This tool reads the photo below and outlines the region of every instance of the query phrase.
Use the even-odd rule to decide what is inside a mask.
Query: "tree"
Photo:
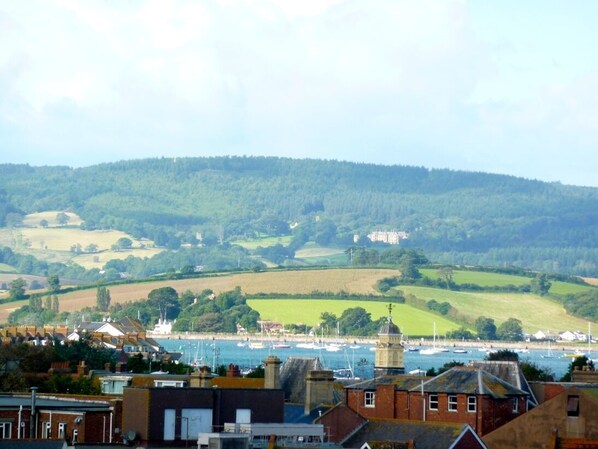
[[[438,270],[437,274],[439,277],[444,283],[447,289],[452,289],[450,288],[454,285],[453,278],[453,269],[450,267],[445,267]]]
[[[399,267],[401,274],[400,276],[402,281],[408,282],[412,282],[422,277],[417,267],[414,258],[410,256],[405,256],[402,260]]]
[[[51,310],[56,313],[59,313],[59,300],[57,295],[53,295],[52,297]]]
[[[59,225],[63,226],[67,224],[69,222],[70,218],[67,214],[63,212],[59,212],[56,216],[56,221],[57,221]]]
[[[481,316],[476,319],[475,324],[476,331],[480,339],[487,340],[496,340],[496,326],[493,319]]]
[[[50,225],[49,224],[48,220],[44,219],[42,219],[41,221],[40,219],[39,225],[44,228],[46,228]]]
[[[104,286],[100,286],[97,290],[96,299],[96,303],[97,307],[100,311],[105,312],[109,310],[110,302],[111,302],[110,291]]]
[[[151,291],[148,295],[148,301],[150,306],[158,307],[160,320],[176,319],[180,312],[180,304],[177,291],[171,287],[162,287]]]
[[[85,247],[85,252],[90,253],[94,253],[98,251],[98,246],[92,242]]]
[[[14,301],[22,299],[25,297],[25,288],[27,284],[25,280],[21,278],[17,278],[9,283],[9,301]]]
[[[511,361],[518,362],[519,358],[518,354],[510,350],[506,349],[502,349],[495,352],[489,353],[485,358],[486,360],[493,361]]]
[[[546,274],[537,274],[531,282],[531,292],[542,296],[546,295],[549,291],[552,284],[548,279]]]
[[[133,243],[132,240],[126,237],[120,237],[114,245],[112,245],[112,248],[117,250],[124,249],[129,249],[131,248]]]
[[[34,313],[38,313],[42,311],[43,307],[42,306],[42,299],[40,295],[38,294],[34,294],[30,296],[29,301],[29,311]]]
[[[499,340],[517,341],[521,341],[524,339],[522,327],[522,323],[520,320],[513,318],[509,318],[508,320],[500,324],[498,328],[496,334]]]
[[[53,293],[57,293],[60,289],[60,283],[59,276],[55,274],[48,276],[47,280],[48,284],[48,291]]]

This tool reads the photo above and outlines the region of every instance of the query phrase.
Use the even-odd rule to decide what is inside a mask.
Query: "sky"
[[[498,173],[567,184],[598,187],[598,54],[594,48],[598,38],[598,1],[504,0],[373,0],[103,0],[0,0],[0,163],[82,166],[138,158],[242,155],[324,159]]]

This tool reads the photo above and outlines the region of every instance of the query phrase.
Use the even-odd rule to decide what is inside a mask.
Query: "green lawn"
[[[516,318],[522,321],[525,332],[535,333],[539,330],[555,332],[570,329],[578,329],[587,327],[587,320],[568,315],[560,304],[533,294],[460,292],[413,286],[402,286],[397,288],[406,294],[410,293],[421,299],[427,300],[434,299],[440,302],[448,302],[461,313],[470,316],[474,319],[481,315],[494,319],[497,326],[509,318]]]
[[[323,312],[328,312],[340,317],[347,308],[361,307],[371,314],[372,321],[388,315],[388,303],[382,302],[330,299],[248,299],[247,302],[250,307],[258,311],[262,320],[271,320],[285,324],[304,324],[312,326],[318,323]],[[444,335],[447,331],[456,329],[460,326],[442,317],[412,307],[404,304],[395,304],[392,312],[393,320],[405,335],[433,335],[433,323],[436,322],[437,335]]]

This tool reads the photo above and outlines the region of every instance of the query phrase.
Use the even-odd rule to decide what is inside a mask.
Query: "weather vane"
[[[393,308],[391,303],[388,304],[389,318],[390,318],[392,314],[392,308]]]

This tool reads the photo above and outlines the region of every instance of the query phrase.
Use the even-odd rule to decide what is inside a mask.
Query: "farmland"
[[[571,316],[566,313],[560,304],[551,300],[532,294],[468,292],[460,292],[416,286],[402,286],[398,289],[406,294],[411,294],[421,299],[428,300],[434,299],[439,302],[447,302],[464,314],[474,319],[479,316],[485,316],[494,319],[499,324],[511,317],[521,320],[525,331],[534,333],[539,330],[548,331],[556,331],[570,329],[584,329],[587,325],[587,320]]]
[[[372,321],[388,315],[387,302],[383,301],[362,301],[330,299],[309,300],[297,299],[292,300],[286,299],[251,299],[247,301],[251,307],[259,312],[262,319],[276,321],[282,323],[300,323],[312,326],[320,322],[320,317],[323,312],[328,312],[340,317],[345,310],[350,308],[361,307],[371,314]],[[392,313],[394,322],[398,324],[404,334],[409,335],[431,335],[433,330],[433,323],[436,323],[437,332],[440,336],[449,331],[461,327],[447,319],[405,304],[394,304]]]
[[[381,296],[381,301],[356,301],[350,298],[340,299],[338,293],[373,295],[379,294],[374,287],[377,281],[385,277],[396,276],[399,271],[388,269],[329,269],[325,270],[276,271],[250,273],[226,274],[176,280],[149,281],[109,286],[113,304],[145,299],[151,290],[169,286],[181,293],[188,290],[196,294],[205,289],[210,289],[218,293],[240,287],[243,292],[250,296],[262,293],[298,295],[308,295],[319,291],[319,299],[273,299],[251,298],[247,302],[260,313],[263,319],[270,319],[289,324],[294,323],[314,324],[319,321],[322,311],[327,311],[340,317],[347,308],[358,306],[365,308],[374,320],[386,314],[386,300]],[[415,286],[398,286],[399,291],[427,301],[433,299],[439,302],[448,302],[471,321],[482,315],[494,319],[497,325],[511,317],[522,320],[525,331],[530,332],[587,328],[587,320],[567,315],[559,302],[532,294],[491,292],[462,292]],[[447,318],[407,305],[399,304],[393,315],[405,333],[413,335],[432,334],[432,323],[436,321],[439,334],[461,326]],[[96,305],[96,288],[90,288],[59,295],[60,310],[71,312]],[[0,304],[0,322],[5,322],[11,310],[26,304],[26,300],[21,302]],[[475,284],[483,281],[488,273],[469,272]],[[579,288],[578,284],[564,284],[563,288]],[[480,282],[475,277],[475,273],[483,275]],[[496,280],[492,279],[492,285],[496,285]]]

